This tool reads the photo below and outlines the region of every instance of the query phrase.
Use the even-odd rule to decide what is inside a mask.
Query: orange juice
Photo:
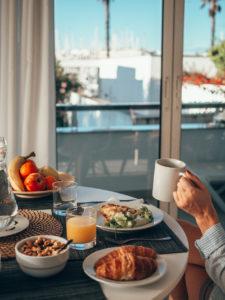
[[[96,219],[92,217],[88,216],[76,216],[68,219],[66,225],[67,235],[67,239],[72,239],[74,243],[80,244],[85,243],[87,243],[93,241],[96,237]]]

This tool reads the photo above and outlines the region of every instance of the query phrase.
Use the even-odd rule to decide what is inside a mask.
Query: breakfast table
[[[116,299],[123,298],[123,300],[141,299],[164,299],[176,285],[179,281],[184,273],[188,259],[188,242],[184,232],[178,223],[171,217],[167,213],[163,212],[163,223],[151,228],[152,232],[156,232],[157,228],[164,228],[173,238],[173,244],[166,242],[154,242],[152,245],[156,247],[166,263],[166,272],[158,281],[141,286],[117,287],[104,283],[100,283],[88,277],[83,270],[82,266],[85,256],[82,255],[72,254],[63,271],[57,275],[47,278],[33,278],[23,273],[20,269],[15,259],[1,260],[0,279],[0,299],[76,299]],[[113,197],[121,201],[131,201],[135,199],[126,195],[100,189],[78,186],[78,202],[83,203],[94,204],[104,202],[109,198]],[[52,194],[42,198],[17,198],[17,202],[20,209],[42,211],[51,214],[52,204]],[[155,211],[162,213],[158,208],[154,208]],[[168,244],[168,251],[163,246]],[[92,253],[100,248],[92,249]],[[103,247],[110,247],[107,243]],[[113,248],[117,245],[109,245]],[[101,232],[96,234],[101,236]],[[1,245],[1,237],[0,239],[0,247]]]

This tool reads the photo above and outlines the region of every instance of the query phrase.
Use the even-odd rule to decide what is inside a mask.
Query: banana
[[[20,176],[20,167],[25,163],[28,158],[36,156],[34,152],[31,152],[29,155],[25,156],[17,156],[12,159],[9,163],[8,168],[8,175],[10,183],[14,191],[25,191],[25,188],[22,180]]]
[[[46,166],[41,167],[39,170],[42,175],[47,176],[52,176],[56,178],[57,180],[68,181],[66,180],[70,181],[74,181],[75,179],[75,177],[67,173],[58,171],[55,169],[51,167],[46,165]]]
[[[67,173],[62,172],[58,171],[58,179],[64,181],[75,181],[75,177]]]
[[[46,166],[41,167],[39,170],[42,175],[47,176],[52,176],[56,178],[57,180],[58,178],[58,173],[55,169],[51,167],[46,165]]]

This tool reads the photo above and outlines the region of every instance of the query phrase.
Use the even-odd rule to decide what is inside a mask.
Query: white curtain
[[[39,166],[47,164],[55,167],[56,146],[55,139],[55,92],[54,69],[54,5],[53,0],[0,0],[0,136],[5,136],[8,142],[8,159],[11,159],[14,155],[19,154],[25,155],[32,151],[36,152],[36,161]]]

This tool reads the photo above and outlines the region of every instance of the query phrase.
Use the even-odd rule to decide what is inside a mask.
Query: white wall
[[[99,69],[99,78],[98,82],[99,86],[99,97],[115,103],[128,102],[160,102],[161,68],[161,55],[156,55],[146,54],[144,55],[118,57],[94,59],[85,59],[63,58],[61,63],[66,73],[77,72],[77,68],[80,68],[80,72],[82,72],[82,68],[95,67]],[[216,75],[217,71],[216,67],[208,57],[200,56],[186,56],[183,60],[183,70],[190,73],[202,73],[208,77],[212,77]],[[190,95],[186,85],[183,91],[183,99],[185,102],[189,102]],[[202,101],[202,91],[201,90],[199,96],[195,93],[195,102],[199,97]]]

